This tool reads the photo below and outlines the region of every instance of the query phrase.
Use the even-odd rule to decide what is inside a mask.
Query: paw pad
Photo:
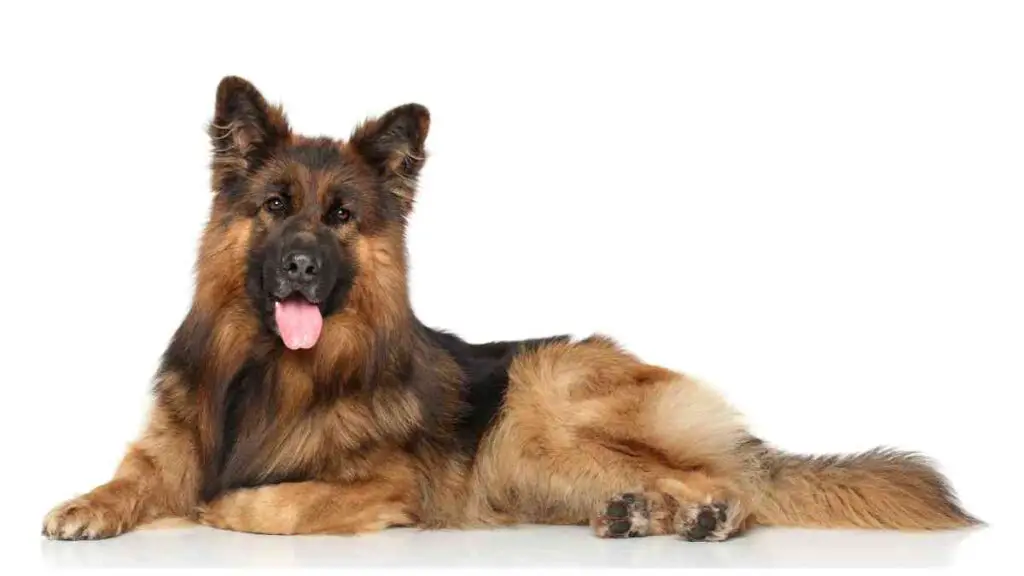
[[[706,541],[720,541],[727,538],[736,531],[735,521],[730,521],[729,514],[729,504],[722,502],[715,502],[710,504],[698,505],[680,511],[677,523],[677,531],[686,540],[695,542]]]
[[[595,519],[595,530],[598,536],[608,538],[627,538],[645,536],[649,533],[650,518],[646,500],[640,495],[628,493],[616,496],[609,500]]]

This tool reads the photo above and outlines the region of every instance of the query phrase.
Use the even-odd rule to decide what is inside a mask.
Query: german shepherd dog
[[[920,455],[885,449],[844,456],[802,456],[785,453],[749,433],[736,411],[711,388],[681,373],[643,362],[604,335],[578,339],[565,336],[474,344],[422,324],[411,309],[406,277],[405,226],[412,210],[430,122],[426,107],[406,103],[358,126],[347,141],[294,134],[280,105],[270,105],[250,82],[230,75],[219,82],[209,134],[212,144],[212,205],[199,248],[191,309],[170,340],[155,378],[153,407],[147,423],[109,482],[56,507],[45,517],[42,533],[55,540],[110,538],[157,519],[176,517],[227,530],[271,534],[355,534],[398,526],[465,529],[522,523],[584,525],[604,539],[674,534],[688,541],[722,541],[757,525],[923,530],[962,527],[980,523],[961,508],[945,477]]]

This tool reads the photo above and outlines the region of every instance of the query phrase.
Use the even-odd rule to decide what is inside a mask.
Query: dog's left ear
[[[350,144],[367,162],[385,182],[391,191],[410,200],[415,191],[416,178],[425,162],[426,156],[424,144],[429,130],[430,118],[428,109],[420,104],[410,103],[395,108],[376,119],[369,120],[355,130],[350,140]]]

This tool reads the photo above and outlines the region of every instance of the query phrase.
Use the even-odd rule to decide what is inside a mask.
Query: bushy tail
[[[848,456],[800,456],[769,449],[764,454],[764,465],[769,479],[766,493],[755,509],[754,519],[758,524],[809,527],[849,527],[912,530],[927,530],[963,527],[981,523],[961,508],[949,483],[927,459],[917,454],[881,449]]]

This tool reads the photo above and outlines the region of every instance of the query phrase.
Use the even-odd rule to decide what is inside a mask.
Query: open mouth
[[[275,300],[274,307],[275,320],[280,336],[286,347],[292,350],[307,349],[312,348],[320,338],[323,322],[323,317],[318,304],[310,301],[300,294],[296,293],[282,300]]]

